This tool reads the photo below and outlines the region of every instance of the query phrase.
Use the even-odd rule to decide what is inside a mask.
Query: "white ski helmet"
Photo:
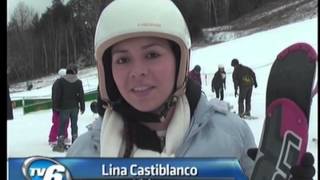
[[[64,68],[60,68],[62,69],[59,69],[58,73],[59,77],[62,77],[66,75],[66,69]]]
[[[218,67],[220,69],[225,67],[221,64],[219,64]]]
[[[170,40],[176,43],[180,48],[180,63],[176,81],[176,85],[173,96],[181,96],[185,91],[186,82],[189,65],[189,51],[191,47],[191,40],[187,25],[181,13],[174,3],[170,0],[115,0],[106,7],[102,12],[99,18],[96,28],[94,45],[95,43],[95,58],[97,62],[97,66],[99,78],[99,87],[101,98],[106,102],[110,101],[109,92],[107,92],[107,87],[106,69],[103,60],[104,52],[113,45],[123,40],[138,37],[157,37]]]

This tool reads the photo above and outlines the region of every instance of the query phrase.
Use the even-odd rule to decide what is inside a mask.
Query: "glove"
[[[237,97],[238,93],[237,94],[237,89],[235,92],[235,97]]]
[[[314,159],[313,155],[309,152],[306,152],[301,160],[301,161],[300,165],[293,166],[290,170],[291,175],[291,179],[289,180],[312,180],[312,179],[315,174],[315,169],[313,165],[314,163]],[[257,148],[250,148],[252,149],[248,149],[247,154],[252,160],[255,160],[258,150]]]
[[[255,160],[256,156],[257,156],[258,148],[251,148],[247,150],[247,155],[253,160]]]
[[[313,155],[309,152],[306,152],[303,156],[301,160],[300,165],[293,166],[290,170],[292,177],[290,180],[312,180],[315,174],[315,169],[313,165],[314,163],[314,159]]]
[[[98,102],[94,101],[90,104],[90,108],[93,113],[97,113],[97,103]]]
[[[80,110],[81,114],[82,114],[86,111],[83,109]]]
[[[257,88],[257,84],[254,84],[254,87]]]
[[[214,88],[211,89],[214,94]]]

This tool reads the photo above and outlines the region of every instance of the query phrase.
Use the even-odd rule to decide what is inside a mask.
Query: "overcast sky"
[[[10,17],[10,16],[13,12],[18,3],[22,1],[28,6],[33,8],[39,15],[39,16],[45,11],[47,7],[51,6],[52,2],[52,0],[7,0],[7,21],[9,21]],[[62,0],[62,2],[67,2],[70,0]]]

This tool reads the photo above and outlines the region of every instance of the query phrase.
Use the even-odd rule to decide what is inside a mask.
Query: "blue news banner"
[[[131,158],[127,159],[119,158],[51,158],[39,156],[35,156],[27,158],[9,158],[9,164],[8,168],[9,176],[9,180],[60,180],[83,179],[89,180],[92,179],[134,179],[138,180],[147,179],[161,179],[166,180],[171,179],[180,180],[178,179],[184,180],[188,179],[197,180],[205,179],[206,180],[248,180],[241,168],[238,160],[231,158]]]

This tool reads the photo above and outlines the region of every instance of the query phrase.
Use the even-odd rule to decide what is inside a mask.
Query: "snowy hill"
[[[225,101],[229,102],[233,105],[235,110],[237,109],[237,100],[234,96],[233,85],[231,76],[232,68],[230,64],[233,58],[238,58],[241,63],[253,68],[257,77],[258,87],[253,90],[252,101],[252,114],[259,117],[259,119],[247,121],[254,134],[257,145],[259,144],[264,118],[266,86],[271,64],[279,52],[291,44],[298,42],[304,42],[309,43],[317,52],[318,46],[317,41],[318,37],[317,28],[317,18],[280,27],[275,29],[253,34],[249,36],[219,44],[210,46],[192,51],[190,68],[193,68],[198,63],[202,68],[202,72],[203,90],[209,99],[214,97],[210,87],[213,74],[217,69],[218,64],[224,64],[227,75],[227,89],[225,95]],[[24,115],[23,116],[22,109],[14,109],[14,120],[7,121],[8,137],[8,157],[23,157],[35,155],[41,155],[51,157],[61,157],[66,154],[62,153],[52,152],[48,144],[48,136],[51,125],[51,110],[44,110]],[[34,81],[34,86],[39,89],[28,91],[16,92],[19,86],[12,86],[11,91],[11,95],[12,99],[33,96],[50,96],[51,92],[51,84],[56,77],[55,75]],[[317,106],[318,102],[318,94],[313,99],[310,116],[309,141],[307,150],[313,153],[317,165],[318,149],[318,144],[316,139],[315,143],[312,139],[317,138],[318,116]],[[84,83],[85,90],[96,89],[97,85],[97,73],[95,68],[81,69],[78,76]],[[78,124],[79,126],[79,134],[85,133],[87,125],[93,121],[95,116],[90,110],[89,106],[90,102],[86,102],[86,110],[84,114],[79,116]]]

